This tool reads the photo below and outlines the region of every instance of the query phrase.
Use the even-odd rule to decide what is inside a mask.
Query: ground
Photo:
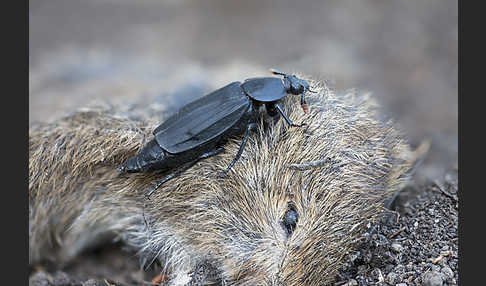
[[[401,200],[396,207],[396,213],[389,213],[374,225],[370,225],[368,232],[364,233],[361,244],[357,251],[349,254],[344,268],[339,277],[341,282],[336,285],[375,285],[381,282],[388,283],[383,285],[420,285],[458,285],[458,199],[457,170],[451,170],[446,174],[443,182],[437,182],[419,187],[414,190],[404,191]]]

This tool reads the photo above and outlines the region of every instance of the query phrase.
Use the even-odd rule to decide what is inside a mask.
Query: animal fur
[[[217,175],[226,168],[237,152],[242,137],[233,138],[224,146],[225,152],[201,161],[178,177],[161,186],[148,200],[144,194],[165,175],[156,173],[120,174],[117,169],[123,161],[132,156],[149,140],[156,125],[149,119],[144,121],[121,118],[109,111],[83,111],[49,124],[32,125],[29,132],[29,228],[30,264],[52,259],[59,263],[67,262],[81,251],[106,239],[117,239],[136,250],[144,266],[159,260],[169,277],[168,285],[194,284],[196,275],[199,284],[222,283],[229,285],[323,285],[333,282],[345,254],[354,247],[366,224],[382,213],[384,201],[406,182],[415,157],[391,121],[383,122],[377,119],[375,102],[368,94],[359,94],[354,91],[337,94],[323,83],[303,76],[317,93],[307,93],[310,114],[304,115],[295,96],[288,96],[283,104],[292,121],[308,123],[304,128],[288,128],[283,120],[258,130],[250,139],[242,156],[225,178]],[[296,229],[289,237],[280,222],[291,203],[299,215]]]

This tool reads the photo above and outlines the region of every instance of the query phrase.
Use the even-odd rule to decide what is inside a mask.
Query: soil
[[[436,182],[419,187],[415,190],[411,187],[405,189],[399,197],[400,202],[395,205],[396,212],[389,212],[375,224],[369,226],[369,231],[364,233],[361,244],[355,252],[348,254],[346,263],[339,275],[339,281],[335,285],[403,285],[441,285],[458,285],[458,198],[457,171],[449,171],[442,182]]]

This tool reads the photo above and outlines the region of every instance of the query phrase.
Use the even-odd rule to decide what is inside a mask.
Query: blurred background
[[[36,0],[29,2],[29,122],[51,121],[94,101],[127,102],[143,98],[145,106],[167,106],[174,108],[230,82],[256,76],[269,76],[268,69],[272,67],[287,72],[297,72],[325,79],[337,90],[356,88],[372,92],[381,104],[386,115],[395,119],[414,147],[424,140],[431,140],[431,150],[419,172],[420,178],[436,179],[442,177],[446,169],[457,168],[458,133],[458,2],[451,0],[398,0],[274,1],[252,0],[239,1],[217,0],[206,1],[174,0]]]

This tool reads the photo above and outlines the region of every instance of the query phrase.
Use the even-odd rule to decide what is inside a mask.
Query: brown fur
[[[163,175],[153,173],[119,175],[117,168],[127,158],[134,155],[151,136],[155,124],[118,118],[107,111],[80,112],[51,124],[39,124],[30,128],[29,145],[30,263],[49,259],[65,263],[86,247],[99,242],[102,237],[112,234],[138,251],[143,263],[148,264],[158,258],[170,276],[170,286],[187,284],[191,273],[202,268],[212,270],[200,277],[202,284],[219,280],[231,285],[323,285],[333,282],[344,255],[351,250],[367,222],[374,219],[382,210],[383,202],[406,181],[414,157],[391,122],[382,122],[376,119],[375,104],[368,94],[360,95],[353,91],[337,95],[323,83],[305,77],[317,93],[307,95],[310,113],[304,116],[295,96],[287,96],[284,106],[294,123],[306,122],[308,126],[301,128],[288,128],[283,120],[265,130],[261,128],[251,137],[241,158],[225,178],[218,178],[217,174],[226,168],[237,152],[241,138],[234,138],[224,146],[225,152],[201,161],[180,176],[163,185],[148,200],[143,196]],[[288,239],[281,223],[290,201],[299,215],[296,229]],[[326,163],[302,170],[288,166],[319,160]]]

